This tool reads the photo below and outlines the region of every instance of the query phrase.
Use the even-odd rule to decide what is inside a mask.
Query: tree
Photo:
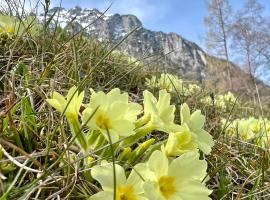
[[[237,52],[243,59],[246,62],[244,63],[248,70],[250,77],[255,85],[255,80],[256,72],[258,68],[263,63],[262,56],[262,52],[265,52],[265,49],[263,40],[267,38],[263,35],[265,35],[267,31],[265,29],[266,22],[264,17],[262,16],[263,6],[256,1],[258,0],[247,0],[244,6],[244,8],[237,12],[235,18],[233,26],[233,44],[232,42],[233,47]]]
[[[262,31],[260,35],[260,40],[258,42],[258,46],[257,50],[260,55],[265,59],[264,63],[267,67],[269,70],[270,66],[270,31],[269,33],[270,27],[270,18],[264,20],[264,26],[262,27]]]
[[[205,17],[205,23],[208,28],[208,30],[206,40],[206,44],[209,51],[217,56],[217,57],[222,58],[226,60],[226,65],[228,81],[230,86],[231,91],[233,88],[231,73],[231,63],[229,57],[229,52],[228,45],[230,36],[231,28],[231,23],[232,9],[230,4],[228,0],[211,0],[211,2],[208,2],[208,16]]]

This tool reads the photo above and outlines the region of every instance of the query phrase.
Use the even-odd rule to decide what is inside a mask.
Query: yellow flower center
[[[97,126],[101,128],[102,129],[106,129],[104,130],[109,129],[113,128],[112,127],[112,124],[110,120],[110,119],[105,116],[101,115],[100,115],[96,118],[96,122]]]
[[[134,192],[134,190],[132,186],[120,186],[117,188],[116,195],[116,200],[137,200],[136,196]]]
[[[13,33],[14,32],[14,28],[10,26],[9,27],[8,26],[6,30],[7,32],[8,33]]]
[[[190,131],[186,130],[182,132],[177,132],[176,135],[177,140],[176,143],[177,141],[179,145],[185,145],[191,142],[192,138],[192,133]]]
[[[160,177],[158,182],[160,191],[164,197],[165,199],[169,199],[169,197],[176,193],[176,189],[174,183],[175,181],[173,177],[167,176],[164,176]]]
[[[260,132],[260,127],[257,125],[256,125],[252,127],[252,131],[256,134]]]
[[[248,138],[248,133],[247,132],[243,132],[239,135],[241,136],[243,140],[247,140]]]

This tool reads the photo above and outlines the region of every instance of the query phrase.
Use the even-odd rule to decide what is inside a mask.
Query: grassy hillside
[[[226,60],[220,59],[212,56],[208,56],[207,58],[208,64],[208,69],[206,81],[206,87],[210,89],[213,89],[219,92],[224,92],[228,91],[230,87],[229,86],[227,75],[227,67]],[[252,90],[254,90],[254,84],[249,74],[243,70],[241,69],[233,63],[231,63],[231,75],[233,88],[233,92],[242,93],[246,93],[244,94],[248,95],[252,94]],[[261,93],[260,95],[265,96],[269,96],[270,92],[269,86],[265,85],[261,80],[256,79],[256,83],[258,88]]]
[[[72,35],[61,29],[52,30],[45,24],[34,24],[38,31],[32,32],[29,25],[23,26],[17,31],[10,31],[8,20],[0,35],[0,199],[114,199],[118,200],[153,199],[269,199],[270,190],[269,155],[269,143],[268,138],[270,123],[267,118],[268,108],[257,98],[253,99],[256,103],[250,103],[250,99],[238,98],[239,94],[244,93],[244,86],[250,84],[246,75],[235,67],[234,77],[243,77],[243,81],[235,83],[241,92],[236,94],[226,93],[226,83],[220,72],[224,70],[222,61],[211,58],[209,62],[213,63],[208,76],[220,74],[217,79],[208,79],[206,89],[173,75],[148,72],[144,64],[114,49],[118,47],[86,39],[82,34]]]

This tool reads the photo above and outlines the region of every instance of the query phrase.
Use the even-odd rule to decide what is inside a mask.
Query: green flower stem
[[[142,155],[155,141],[155,139],[151,138],[153,139],[150,139],[142,143],[132,152],[133,154],[133,155],[129,157],[128,161],[130,164],[134,164]]]
[[[92,177],[91,176],[90,168],[92,167],[95,160],[93,157],[89,156],[83,159],[84,165],[84,167],[85,171],[83,173],[85,177],[88,181],[93,181]]]
[[[106,140],[102,134],[100,132],[96,131],[90,131],[88,134],[87,138],[86,136],[87,144],[88,148],[95,149],[97,149],[105,145],[106,144]]]
[[[69,117],[68,120],[70,126],[73,134],[76,139],[77,142],[85,154],[86,151],[87,153],[88,147],[87,142],[85,137],[82,131],[81,130],[79,121],[77,117]]]
[[[138,129],[142,127],[149,122],[150,118],[150,115],[149,117],[147,116],[143,116],[135,122],[135,126],[137,130]]]
[[[100,157],[104,157],[106,158],[111,156],[111,149],[112,147],[114,152],[114,156],[116,155],[119,150],[119,147],[120,149],[118,142],[117,144],[113,144],[104,149],[99,155]]]
[[[106,145],[107,143],[106,139],[103,137],[104,136],[100,134],[96,139],[96,141],[93,147],[93,149],[97,149],[102,147]]]
[[[99,138],[100,133],[96,131],[92,131],[94,130],[90,131],[89,131],[86,136],[87,140],[87,143],[89,147],[91,147],[96,143],[98,136]]]
[[[129,147],[124,148],[123,150],[118,157],[119,162],[120,161],[124,161],[128,160],[128,159],[132,154],[132,149]]]
[[[113,189],[113,200],[116,200],[116,172],[115,163],[115,159],[114,150],[111,138],[108,128],[106,126],[107,132],[107,133],[109,141],[111,153],[112,160],[113,166],[113,184],[114,182]]]
[[[148,126],[148,124],[144,126],[135,130],[136,132],[136,134],[130,137],[129,137],[123,141],[121,145],[124,146],[129,146],[135,143],[140,139],[143,137],[144,137],[148,134],[154,130],[155,130],[155,127],[153,125],[149,124]]]

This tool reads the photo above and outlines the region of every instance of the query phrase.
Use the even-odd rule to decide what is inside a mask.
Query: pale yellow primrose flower
[[[57,92],[53,92],[52,97],[51,99],[46,99],[47,102],[58,111],[65,115],[70,126],[73,134],[76,138],[79,145],[84,152],[86,152],[88,148],[86,140],[84,134],[81,132],[79,120],[78,118],[80,109],[84,96],[84,92],[79,93],[74,85],[68,92],[67,96],[65,97],[60,94]]]
[[[239,136],[242,140],[247,141],[253,138],[254,138],[254,133],[251,131],[250,126],[250,121],[249,121],[245,119],[239,119],[241,120],[236,120],[235,123],[235,135]]]
[[[9,25],[6,29],[7,33],[11,33],[10,34],[14,33],[14,28],[10,26]]]
[[[200,86],[196,84],[189,84],[188,87],[190,93],[192,94],[200,92],[202,90]]]
[[[55,91],[53,92],[52,97],[51,99],[46,99],[47,102],[58,111],[62,113],[64,112],[64,114],[67,118],[71,120],[75,118],[75,119],[78,118],[79,111],[84,97],[84,92],[82,92],[79,94],[76,87],[74,85],[68,92],[67,96],[65,97],[57,92]]]
[[[226,131],[226,134],[231,136],[238,137],[243,140],[245,141],[249,141],[250,140],[255,139],[264,135],[265,129],[263,128],[265,122],[267,125],[267,119],[266,121],[262,121],[262,119],[256,119],[252,117],[251,117],[247,119],[236,119],[230,123],[230,124],[225,131]],[[225,126],[224,122],[223,123]]]
[[[158,87],[158,78],[156,76],[152,76],[150,79],[146,78],[146,85],[150,88],[154,88]]]
[[[109,142],[108,134],[109,132],[112,142],[116,142],[121,137],[129,136],[135,134],[134,130],[135,128],[134,122],[137,120],[137,116],[141,111],[141,105],[134,103],[128,103],[128,94],[126,93],[121,94],[119,89],[115,88],[107,94],[101,91],[96,93],[92,91],[92,96],[91,94],[90,102],[87,107],[83,112],[82,121],[88,125],[91,129],[100,131]]]
[[[253,117],[250,117],[248,120],[249,124],[250,122],[250,128],[253,133],[254,133],[254,137],[255,136],[260,133],[263,128],[264,124],[264,121],[261,119],[257,119]]]
[[[228,93],[223,96],[224,101],[228,103],[235,103],[236,102],[236,98],[232,92],[231,94],[230,90]]]
[[[162,73],[160,79],[159,78],[159,83],[160,89],[165,89],[169,92],[178,92],[182,91],[182,80],[180,79],[178,79],[178,77],[174,75],[170,74],[166,74]]]
[[[216,105],[216,98],[213,99],[209,96],[207,96],[205,97],[200,100],[201,102],[202,103],[208,106],[212,106],[213,104]]]
[[[251,142],[254,144],[264,148],[268,148],[270,144],[270,123],[268,119],[265,119],[261,118],[257,119],[253,117],[251,117],[247,119],[236,119],[231,122],[225,131],[226,134],[230,136],[235,137],[247,142]],[[223,121],[223,127],[225,126],[224,119]]]
[[[139,164],[135,166],[135,170],[144,178],[145,182],[143,185],[144,191],[145,196],[150,200],[210,200],[210,197],[207,196],[211,194],[211,190],[207,189],[205,185],[202,181],[206,175],[207,163],[205,160],[199,160],[199,154],[196,152],[190,152],[186,153],[175,159],[169,163],[168,159],[164,153],[158,150],[153,152],[146,164]]]
[[[184,125],[178,128],[177,131],[177,132],[170,133],[166,144],[165,149],[167,156],[178,156],[189,151],[196,151],[198,148],[198,146],[195,140],[194,139],[194,133],[191,132],[186,124],[184,124]]]
[[[143,187],[143,180],[133,169],[130,174],[126,179],[125,171],[120,165],[116,164],[115,163],[116,179],[116,200],[148,200],[148,199],[144,197],[143,192],[144,194]],[[114,190],[114,184],[113,167],[112,163],[107,163],[109,162],[103,161],[100,166],[94,166],[91,171],[91,176],[95,179],[101,184],[103,191],[100,192],[90,197],[90,200],[113,200]]]
[[[156,87],[160,89],[165,89],[166,91],[175,93],[176,92],[181,92],[182,90],[182,80],[180,79],[178,79],[178,77],[174,75],[166,73],[167,74],[162,73],[160,77],[160,78],[155,77],[157,76],[152,76],[151,79],[146,79],[146,85],[147,85],[152,88],[154,88]]]
[[[191,114],[188,106],[185,102],[182,106],[181,104],[180,113],[181,124],[182,126],[185,124],[187,125],[189,129],[193,134],[193,139],[198,146],[198,148],[204,152],[206,154],[210,154],[211,150],[211,149],[214,145],[214,142],[212,136],[206,131],[203,128],[205,121],[205,116],[201,114],[201,112],[200,110],[196,110],[195,112]],[[176,132],[178,132],[177,130],[176,128]]]
[[[156,99],[151,92],[150,92],[146,90],[143,92],[144,100],[144,116],[139,120],[140,122],[138,123],[144,123],[146,128],[147,127],[151,127],[149,129],[162,131],[165,132],[169,133],[172,128],[175,128],[176,124],[174,124],[174,117],[175,107],[174,105],[170,105],[170,101],[171,97],[169,93],[166,92],[166,90],[160,90],[159,93],[159,100]]]
[[[190,96],[200,92],[202,89],[196,84],[189,84],[185,87],[183,87],[183,95],[188,96]]]
[[[220,109],[225,111],[230,106],[231,106],[236,103],[237,105],[237,100],[233,93],[229,92],[227,94],[221,95],[217,95],[212,101],[211,97],[208,96],[202,99],[201,102],[209,106],[213,105],[213,103]]]
[[[5,15],[0,14],[0,33],[7,33],[11,35],[15,33],[19,33],[21,34],[27,32],[27,33],[36,34],[40,32],[39,29],[39,27],[37,21],[32,17],[28,17],[23,20],[23,22],[17,17],[16,17]]]
[[[270,146],[270,132],[266,132],[265,134],[264,132],[264,135],[258,138],[257,143],[258,146],[265,148],[269,148]]]

